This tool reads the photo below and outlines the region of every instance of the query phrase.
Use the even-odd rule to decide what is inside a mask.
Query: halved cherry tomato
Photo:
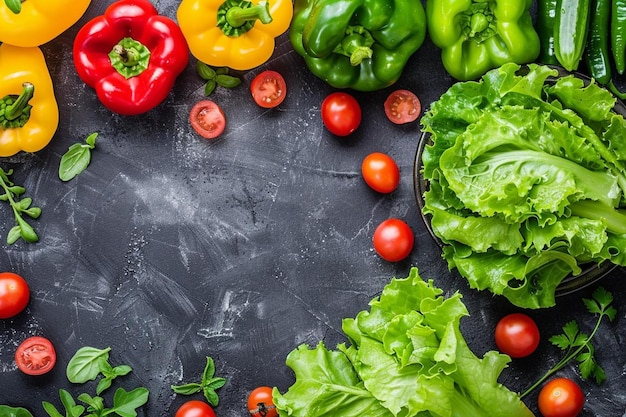
[[[276,71],[266,70],[257,75],[253,80],[250,86],[252,96],[257,105],[264,108],[272,108],[277,106],[283,102],[287,93],[287,88],[286,83],[282,75]]]
[[[30,299],[30,291],[27,282],[20,276],[11,272],[2,272],[0,275],[0,319],[7,319],[15,316],[25,309]]]
[[[584,406],[585,400],[584,394],[578,385],[573,381],[567,378],[561,377],[549,381],[541,390],[538,397],[538,406],[541,413],[544,417],[576,417],[582,410]]]
[[[535,351],[539,344],[540,340],[540,332],[534,320],[526,314],[520,313],[513,313],[503,317],[496,326],[495,331],[495,342],[501,352],[506,354],[513,358],[519,358],[528,356]]]
[[[249,394],[247,402],[249,412],[252,417],[278,417],[278,412],[273,402],[272,391],[272,387],[262,386],[255,389]]]
[[[373,236],[373,243],[375,251],[385,260],[391,262],[397,262],[406,258],[412,251],[414,243],[414,235],[412,230],[408,224],[402,220],[395,218],[391,218],[382,222],[376,229]]]
[[[56,353],[53,345],[47,338],[39,336],[32,336],[23,341],[18,347],[15,354],[15,361],[19,369],[26,374],[31,375],[41,375],[50,371],[56,365]]]
[[[380,193],[391,193],[398,187],[400,180],[400,172],[397,164],[393,158],[386,154],[379,152],[375,152],[366,156],[362,163],[361,169],[364,180],[371,188]]]
[[[219,136],[225,130],[226,120],[224,113],[220,106],[211,100],[201,100],[193,106],[190,112],[190,122],[195,131],[200,135],[207,139],[213,139]]]
[[[338,136],[347,136],[354,132],[360,125],[362,117],[362,113],[361,108],[357,100],[352,96],[344,92],[335,92],[328,95],[323,101],[321,107],[321,115],[323,123],[330,132]]]
[[[203,401],[197,400],[191,400],[182,404],[177,411],[174,417],[217,417],[212,407],[207,403]]]
[[[415,121],[419,116],[421,112],[421,103],[417,96],[412,92],[408,90],[396,90],[390,94],[384,103],[384,109],[386,115],[390,121],[396,124],[403,124]]]

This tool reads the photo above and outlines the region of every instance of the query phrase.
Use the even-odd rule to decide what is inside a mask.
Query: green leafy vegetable
[[[85,139],[85,143],[76,143],[70,146],[67,152],[61,157],[58,176],[63,181],[69,181],[85,170],[89,166],[91,159],[91,151],[95,148],[95,144],[98,133],[92,133]]]
[[[589,335],[581,332],[576,321],[571,321],[566,323],[563,328],[563,333],[558,335],[553,336],[549,339],[552,344],[560,348],[565,353],[561,360],[551,367],[546,374],[524,392],[520,397],[524,397],[542,383],[553,374],[564,367],[568,363],[573,360],[577,361],[580,374],[583,379],[593,377],[598,384],[602,383],[606,378],[604,370],[597,362],[594,354],[595,349],[591,341],[598,330],[603,318],[606,317],[609,321],[613,321],[618,311],[611,305],[613,301],[613,295],[602,287],[598,287],[593,293],[591,299],[583,299],[583,302],[590,313],[598,316],[597,321],[592,331]]]
[[[124,365],[113,367],[108,361],[111,348],[102,349],[86,346],[78,350],[68,363],[66,370],[66,375],[68,380],[73,383],[84,383],[88,381],[94,380],[100,375],[104,376],[98,383],[96,390],[98,396],[112,385],[112,381],[119,376],[125,376],[133,370],[130,366]]]
[[[288,355],[286,363],[295,373],[295,382],[284,394],[274,387],[273,394],[274,402],[281,416],[308,417],[326,416],[359,417],[364,415],[378,417],[407,416],[474,417],[504,416],[511,417],[533,415],[516,394],[498,382],[498,378],[511,359],[493,350],[479,358],[470,350],[460,330],[460,319],[469,314],[458,292],[447,298],[442,297],[443,291],[435,286],[432,280],[423,281],[416,268],[412,268],[409,277],[402,279],[395,278],[383,290],[381,295],[370,302],[370,309],[362,311],[354,318],[343,319],[342,328],[351,343],[338,345],[336,350],[328,350],[321,341],[313,350],[303,344]]]
[[[102,349],[86,346],[79,349],[69,361],[66,370],[66,376],[71,383],[84,383],[95,380],[99,375],[103,376],[98,383],[96,389],[96,397],[85,393],[78,395],[77,399],[87,405],[78,405],[69,392],[63,389],[59,389],[59,395],[65,411],[65,417],[102,417],[110,415],[115,415],[123,417],[136,417],[138,408],[146,404],[149,396],[149,391],[144,386],[128,391],[121,387],[116,390],[113,396],[113,407],[107,407],[101,394],[112,385],[113,380],[120,376],[126,375],[133,370],[130,366],[124,365],[112,367],[108,361],[111,348]],[[47,414],[51,417],[64,417],[52,403],[44,401],[42,405]]]
[[[12,12],[15,14],[17,14],[21,13],[21,7],[22,9],[21,3],[26,0],[5,0],[6,7]]]
[[[31,413],[27,410],[23,408],[19,407],[12,407],[5,405],[0,405],[0,417],[33,417]]]
[[[21,238],[25,241],[31,243],[37,242],[39,238],[32,226],[23,219],[23,214],[35,219],[41,215],[41,208],[32,206],[32,199],[27,197],[20,199],[20,196],[26,192],[25,188],[14,184],[8,177],[14,173],[12,169],[5,171],[0,167],[0,188],[5,192],[0,195],[0,201],[5,201],[9,203],[11,207],[17,224],[10,229],[6,239],[7,244],[12,244]]]
[[[172,385],[171,388],[175,393],[183,395],[191,395],[202,391],[209,404],[216,406],[219,404],[219,397],[216,390],[224,386],[226,382],[226,379],[221,377],[215,377],[215,367],[213,359],[207,356],[206,359],[207,361],[202,376],[201,382],[197,383],[188,383],[180,385]]]
[[[206,81],[204,89],[204,94],[207,96],[211,95],[218,86],[225,88],[234,88],[241,84],[241,79],[235,76],[230,75],[228,67],[222,67],[215,69],[202,62],[198,61],[196,67],[198,73],[202,79]]]
[[[425,147],[422,157],[423,175],[430,187],[424,194],[424,213],[430,216],[432,230],[444,244],[443,256],[451,269],[456,268],[472,287],[502,295],[517,306],[529,308],[554,306],[556,289],[566,276],[581,274],[583,264],[599,264],[606,262],[626,266],[626,120],[612,109],[617,101],[609,92],[592,82],[587,84],[572,75],[558,78],[558,71],[550,67],[532,64],[523,69],[512,63],[488,72],[481,80],[456,83],[434,103],[421,120],[423,132],[430,135],[431,142]]]

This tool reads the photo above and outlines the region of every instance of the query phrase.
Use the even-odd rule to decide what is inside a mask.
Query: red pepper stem
[[[249,21],[260,20],[264,25],[272,22],[272,17],[269,10],[269,5],[267,1],[262,1],[254,6],[245,8],[237,6],[229,8],[226,14],[226,20],[231,27],[236,28],[243,26]]]
[[[123,39],[115,45],[109,54],[109,58],[112,66],[117,70],[119,74],[123,76],[127,79],[139,75],[148,68],[150,60],[150,52],[148,48],[140,42],[128,37]]]
[[[139,52],[134,48],[126,48],[121,45],[117,44],[112,51],[120,57],[120,59],[124,66],[129,67],[136,65],[139,60],[140,56]]]
[[[4,117],[10,121],[15,120],[22,116],[25,108],[29,105],[29,101],[33,98],[34,94],[34,86],[31,82],[27,82],[23,83],[23,89],[21,93],[17,98],[13,104],[7,106],[4,112]]]

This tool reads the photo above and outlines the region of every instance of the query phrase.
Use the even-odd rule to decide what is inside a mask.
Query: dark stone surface
[[[76,75],[71,58],[72,38],[82,23],[101,13],[111,1],[94,1],[80,23],[43,48],[54,80],[62,120],[51,144],[39,153],[0,159],[3,169],[14,168],[14,181],[27,187],[27,193],[44,212],[33,224],[42,239],[38,244],[1,244],[0,269],[19,273],[29,281],[33,298],[25,312],[13,319],[0,321],[0,404],[28,407],[35,415],[43,415],[42,400],[59,404],[58,389],[94,393],[93,388],[68,384],[64,370],[68,360],[80,346],[111,347],[111,363],[132,365],[134,372],[118,382],[127,389],[142,385],[150,389],[150,400],[140,416],[170,416],[187,397],[174,395],[169,385],[198,380],[208,355],[214,358],[218,375],[229,379],[220,393],[219,416],[245,416],[248,391],[260,385],[278,386],[284,392],[294,381],[284,361],[289,352],[303,342],[314,346],[322,339],[330,348],[343,341],[340,319],[356,315],[394,276],[406,277],[411,266],[417,266],[423,278],[431,278],[449,294],[460,289],[471,316],[462,320],[462,330],[471,347],[479,356],[496,347],[491,334],[499,317],[519,309],[487,293],[470,290],[455,271],[450,272],[420,217],[413,190],[413,163],[419,137],[419,124],[396,126],[386,120],[381,103],[394,88],[407,88],[417,93],[426,107],[454,83],[442,68],[438,51],[428,40],[412,58],[396,86],[375,93],[354,93],[363,106],[364,118],[361,127],[350,138],[335,138],[322,127],[320,101],[333,90],[310,74],[283,34],[269,63],[243,74],[243,85],[233,90],[217,89],[211,97],[223,107],[229,122],[222,139],[206,142],[193,132],[187,121],[189,108],[203,97],[203,81],[196,75],[193,58],[165,103],[147,114],[125,118],[108,112]],[[596,338],[597,356],[609,378],[603,385],[580,381],[572,363],[558,374],[577,379],[588,398],[583,416],[623,416],[626,411],[626,356],[624,350],[626,299],[623,272],[620,268],[600,282],[615,295],[618,312],[615,322],[603,324]],[[557,307],[528,313],[538,321],[545,341],[531,358],[513,361],[500,380],[514,391],[522,391],[560,358],[560,352],[546,341],[573,318],[588,332],[596,320],[586,312],[580,298],[589,296],[595,285],[559,298]],[[377,224],[391,216],[404,218],[416,233],[416,246],[408,260],[392,265],[378,258],[370,240]],[[13,352],[22,339],[34,334],[49,337],[58,349],[58,366],[49,374],[40,378],[27,377],[15,368]],[[383,151],[395,158],[401,169],[401,186],[392,195],[380,195],[367,188],[360,175],[360,161],[372,151]],[[248,89],[251,79],[263,69],[274,69],[285,75],[289,91],[286,101],[276,109],[264,110],[253,104]],[[95,131],[100,134],[90,167],[75,179],[65,184],[56,177],[60,158],[69,146]],[[178,1],[161,0],[154,2],[161,13],[174,18]],[[2,242],[12,223],[9,207],[0,204]],[[536,392],[525,401],[536,412]]]

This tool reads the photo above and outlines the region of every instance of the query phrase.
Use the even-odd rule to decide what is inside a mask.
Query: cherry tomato
[[[222,134],[226,126],[226,119],[223,111],[219,105],[210,100],[201,100],[193,106],[190,112],[190,122],[195,131],[204,138],[209,139],[213,139]]]
[[[498,323],[495,329],[495,342],[501,352],[506,354],[513,358],[520,358],[528,356],[534,352],[538,346],[540,341],[540,332],[534,320],[526,314],[520,313],[515,313],[504,316]]]
[[[421,112],[421,103],[417,96],[412,92],[408,90],[396,90],[390,94],[384,103],[384,109],[386,115],[390,121],[396,124],[403,124],[415,121],[419,116]]]
[[[400,180],[400,171],[394,159],[383,153],[375,152],[366,156],[362,163],[361,169],[364,180],[371,188],[380,193],[391,193],[398,187]]]
[[[322,120],[327,129],[336,136],[347,136],[354,132],[359,126],[361,122],[362,114],[360,105],[354,97],[344,92],[334,92],[327,96],[322,102],[321,111]]]
[[[253,390],[249,395],[247,402],[249,412],[252,417],[276,417],[279,415],[273,402],[272,393],[272,388],[266,386],[262,386]]]
[[[408,224],[402,220],[395,218],[391,218],[382,222],[376,229],[373,236],[373,243],[375,251],[385,260],[391,262],[397,262],[406,258],[412,251],[414,243],[414,235],[412,230]]]
[[[50,371],[56,365],[56,353],[53,345],[47,338],[39,336],[32,336],[23,341],[18,347],[15,356],[15,361],[19,369],[26,374],[31,375],[41,375]]]
[[[567,378],[556,378],[548,382],[541,390],[538,397],[538,406],[541,413],[544,417],[576,417],[582,410],[584,406],[585,400],[584,394],[578,385],[573,381]]]
[[[182,404],[177,411],[174,417],[217,417],[212,407],[207,403],[203,401],[197,400],[191,400]]]
[[[287,92],[286,83],[282,75],[276,71],[266,70],[257,75],[252,82],[250,88],[253,98],[257,105],[264,108],[272,108],[277,106],[284,101]]]
[[[30,291],[27,282],[20,276],[11,272],[2,272],[0,275],[0,319],[7,319],[15,316],[25,309],[30,299]]]

